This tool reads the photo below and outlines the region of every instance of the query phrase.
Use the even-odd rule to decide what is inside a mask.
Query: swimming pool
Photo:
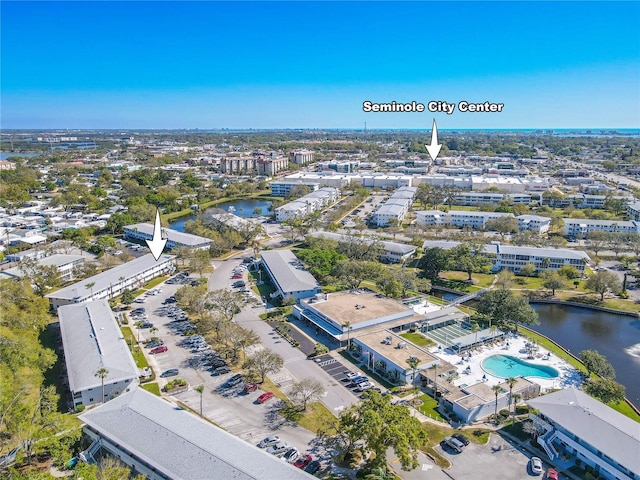
[[[484,360],[481,365],[484,370],[493,375],[504,378],[521,376],[526,377],[553,378],[557,378],[559,374],[557,370],[549,366],[543,365],[533,364],[511,356],[505,355],[492,355]]]

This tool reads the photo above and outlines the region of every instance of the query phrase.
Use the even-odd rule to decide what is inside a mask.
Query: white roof
[[[172,229],[162,228],[162,234],[163,238],[166,238],[173,242],[188,246],[197,246],[205,244],[210,244],[213,240],[200,236],[178,231]],[[124,227],[125,230],[130,229],[149,236],[149,238],[153,238],[154,226],[148,223],[140,223],[136,224],[130,225]]]
[[[263,261],[275,278],[276,281],[285,295],[290,292],[319,289],[319,285],[315,278],[305,269],[301,261],[289,250],[267,250],[259,252]]]
[[[537,410],[543,415],[564,428],[623,466],[636,474],[640,474],[640,424],[625,416],[577,389],[571,387],[553,393],[535,398],[527,401],[529,405]]]
[[[58,310],[58,315],[65,356],[69,385],[72,392],[77,392],[101,386],[101,380],[94,374],[101,368],[106,368],[108,373],[104,380],[106,384],[138,378],[138,370],[106,299],[86,303],[62,306]]]
[[[140,388],[128,392],[98,407],[85,412],[79,418],[104,438],[146,463],[167,478],[175,480],[203,480],[213,478],[219,479],[252,480],[271,478],[285,480],[310,479],[315,478],[272,455],[232,435],[218,427],[175,405]]]

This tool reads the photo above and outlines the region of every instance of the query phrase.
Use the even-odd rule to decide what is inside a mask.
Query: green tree
[[[193,253],[193,257],[191,258],[190,267],[192,270],[200,275],[202,275],[207,268],[209,268],[211,261],[209,252],[206,250],[198,249]]]
[[[604,301],[604,294],[610,290],[615,293],[618,293],[621,289],[621,285],[619,280],[616,275],[609,271],[601,270],[589,276],[585,285],[589,290],[600,295],[600,302]]]
[[[294,404],[298,405],[301,411],[306,411],[306,410],[308,404],[318,400],[323,394],[325,390],[324,386],[320,380],[312,377],[308,377],[298,382],[294,382],[289,391],[289,396]]]
[[[498,399],[498,395],[501,393],[502,389],[500,385],[495,385],[491,387],[491,388],[494,393],[495,397],[495,401],[494,418],[495,425],[498,425],[498,417],[497,413]]]
[[[135,299],[132,291],[131,290],[125,289],[122,294],[121,298],[121,302],[125,305],[129,305],[133,303]]]
[[[417,369],[420,363],[420,361],[417,357],[413,356],[410,357],[410,358],[406,360],[407,365],[408,364],[412,371],[412,385],[413,383],[415,393],[417,394],[417,390],[418,386],[416,381],[416,377]]]
[[[203,408],[202,404],[203,394],[205,388],[204,385],[200,385],[194,388],[199,393],[200,399],[200,408],[199,412],[201,419],[203,415]]]
[[[520,268],[519,273],[527,277],[531,277],[534,276],[537,270],[535,264],[531,263],[526,263],[525,265]]]
[[[417,456],[420,448],[427,442],[426,434],[418,419],[412,416],[406,406],[391,404],[389,397],[384,397],[376,391],[370,391],[363,401],[342,412],[339,419],[338,434],[333,438],[342,446],[345,455],[351,455],[360,443],[364,446],[363,450],[371,452],[370,463],[373,468],[385,466],[387,449],[391,448],[399,459],[403,469],[408,470],[418,467]]]
[[[511,408],[513,387],[517,384],[517,378],[513,377],[507,377],[506,381],[509,387],[509,409]],[[515,406],[514,408],[514,416],[515,414]]]
[[[244,368],[259,375],[261,379],[260,383],[264,383],[265,379],[268,374],[277,372],[284,366],[284,361],[281,356],[269,349],[262,349],[252,355],[245,363]]]
[[[384,267],[376,262],[362,261],[354,261],[345,259],[338,261],[332,274],[347,285],[349,289],[356,289],[366,278],[374,278],[383,273]]]
[[[594,373],[604,378],[607,378],[613,380],[616,376],[615,370],[611,364],[607,361],[605,356],[601,355],[597,350],[582,350],[579,355],[580,359],[587,369],[587,377]]]
[[[37,259],[25,258],[20,263],[19,268],[26,277],[31,280],[34,293],[40,296],[44,296],[51,288],[59,287],[63,283],[61,274],[57,267],[52,265],[48,266],[40,265]]]
[[[497,288],[504,290],[510,289],[513,284],[515,280],[515,276],[511,270],[502,269],[496,276],[495,284]]]
[[[488,230],[495,231],[499,233],[502,240],[504,241],[505,236],[508,234],[515,233],[519,231],[518,227],[518,223],[514,216],[509,216],[505,215],[498,218],[486,222],[486,229]]]
[[[608,378],[602,378],[600,379],[591,379],[584,384],[584,390],[590,395],[598,399],[604,403],[613,403],[623,401],[625,397],[625,387],[613,380]]]
[[[512,291],[508,290],[491,290],[483,295],[480,300],[478,306],[477,311],[499,328],[508,328],[509,322],[513,322],[516,331],[519,324],[528,325],[533,325],[537,323],[537,314],[523,297],[514,295]]]
[[[555,291],[565,289],[567,288],[567,283],[565,279],[556,271],[544,271],[541,275],[543,282],[543,287],[552,291],[552,295],[555,295]]]
[[[331,273],[339,261],[346,259],[346,256],[334,250],[317,248],[299,250],[296,254],[308,267],[310,273],[321,281],[331,274]]]
[[[447,269],[449,265],[449,256],[445,250],[439,247],[434,247],[425,249],[419,263],[419,267],[422,271],[423,276],[432,280],[437,279],[440,272]]]
[[[208,307],[219,314],[228,322],[232,321],[236,314],[240,312],[244,302],[241,294],[227,289],[220,289],[209,292],[206,297],[206,303]]]
[[[577,268],[573,266],[569,265],[564,265],[557,270],[557,271],[559,275],[566,278],[570,280],[574,279],[582,277],[581,276],[581,274]]]
[[[449,256],[456,270],[465,271],[468,275],[468,281],[472,281],[472,273],[477,273],[486,272],[491,262],[485,253],[485,245],[480,243],[475,243],[465,242],[453,247],[449,252]]]
[[[609,234],[605,232],[599,231],[592,231],[587,234],[586,238],[586,242],[590,249],[594,251],[595,255],[598,256],[598,252],[602,250],[606,246],[609,239]]]

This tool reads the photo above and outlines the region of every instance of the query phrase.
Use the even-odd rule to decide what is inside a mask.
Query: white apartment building
[[[301,166],[306,165],[313,162],[314,152],[306,149],[301,149],[297,150],[290,151],[289,157],[291,162]]]
[[[39,266],[45,267],[52,266],[56,267],[61,276],[61,279],[65,282],[72,280],[74,276],[74,269],[78,268],[84,264],[85,257],[81,255],[54,254],[49,256],[40,258],[35,257]],[[24,276],[24,273],[19,266],[17,266],[0,272],[0,278],[6,277],[9,278],[20,278]],[[19,256],[10,258],[11,261],[21,261]]]
[[[321,288],[316,280],[304,267],[301,261],[295,256],[291,250],[268,250],[260,252],[261,258],[261,265],[264,267],[277,291],[277,295],[281,298],[285,298],[290,296],[296,299],[311,297],[321,292]]]
[[[456,205],[469,206],[475,206],[485,204],[497,204],[503,201],[510,203],[528,205],[532,199],[532,195],[527,193],[514,193],[510,194],[483,192],[464,192],[456,195],[454,202]]]
[[[401,187],[382,205],[372,214],[372,221],[376,226],[383,227],[388,225],[390,220],[396,220],[400,222],[405,218],[413,203],[413,199],[417,191],[417,187]]]
[[[398,263],[403,263],[412,258],[416,254],[417,247],[413,245],[403,243],[387,241],[381,241],[377,238],[372,236],[363,236],[362,238],[366,244],[370,244],[376,241],[379,241],[383,249],[383,251],[378,258],[381,262]],[[314,232],[309,234],[311,237],[324,238],[338,242],[342,242],[347,240],[347,236],[336,233],[320,231],[322,232]]]
[[[87,406],[105,402],[137,387],[139,383],[139,371],[106,299],[81,304],[63,306],[58,309],[58,315],[69,386],[75,408],[80,404]],[[99,378],[96,374],[102,368],[107,370],[104,379]],[[104,398],[102,398],[102,384],[104,380]]]
[[[477,230],[481,230],[485,229],[488,222],[502,218],[507,217],[513,218],[513,214],[500,212],[476,212],[460,210],[452,210],[448,212],[448,224],[454,226],[461,228],[472,228]]]
[[[639,221],[640,219],[640,202],[633,202],[628,204],[627,209],[627,215],[633,219],[634,220]]]
[[[318,183],[310,182],[304,182],[282,181],[275,181],[270,183],[271,195],[274,196],[281,197],[285,197],[289,195],[292,188],[299,185],[303,185],[308,187],[312,192],[318,190],[320,185]]]
[[[310,214],[336,202],[340,196],[339,189],[328,187],[323,187],[304,196],[298,199],[276,208],[276,221],[280,222],[290,220],[296,218],[302,218]]]
[[[548,217],[536,215],[530,215],[527,214],[516,217],[518,223],[518,227],[520,231],[530,231],[540,235],[544,234],[548,232],[550,228],[552,219]]]
[[[609,233],[621,233],[636,234],[640,233],[640,223],[634,220],[630,221],[600,220],[585,219],[563,218],[565,235],[571,237],[578,237],[582,238],[587,236],[591,232],[599,231]]]
[[[209,249],[213,240],[204,237],[166,228],[162,228],[162,237],[167,239],[166,248],[171,249],[185,247],[195,249]],[[128,240],[144,241],[153,239],[154,229],[154,225],[147,223],[137,223],[139,224],[129,225],[124,227],[124,237]]]

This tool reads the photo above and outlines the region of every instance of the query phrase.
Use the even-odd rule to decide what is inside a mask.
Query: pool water
[[[549,366],[543,365],[533,364],[511,356],[505,355],[493,355],[482,361],[482,368],[489,373],[496,376],[504,378],[522,376],[522,377],[557,378],[559,374],[557,370]]]

